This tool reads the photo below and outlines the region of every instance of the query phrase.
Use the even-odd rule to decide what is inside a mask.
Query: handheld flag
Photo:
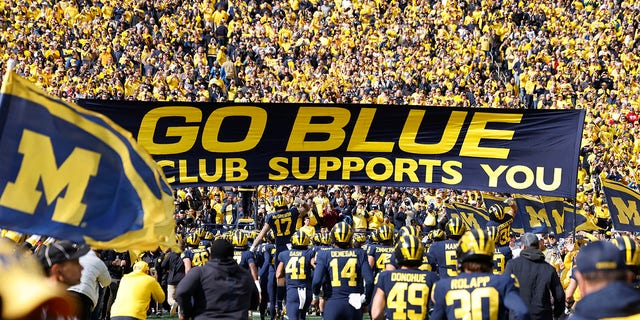
[[[172,191],[161,170],[144,149],[137,145],[131,134],[100,114],[85,110],[74,104],[51,97],[31,83],[12,72],[8,72],[4,79],[0,101],[0,167],[0,226],[25,233],[44,235],[88,244],[97,249],[137,250],[154,250],[160,247],[176,247],[174,234],[173,203]]]
[[[469,228],[470,229],[484,229],[489,219],[487,212],[484,208],[481,208],[466,204],[460,203],[454,203],[453,205],[456,210],[457,216],[462,219]]]
[[[636,232],[640,232],[640,214],[638,210],[640,203],[640,193],[618,182],[606,179],[602,179],[601,181],[606,200],[609,207],[609,211],[613,226],[616,230]]]

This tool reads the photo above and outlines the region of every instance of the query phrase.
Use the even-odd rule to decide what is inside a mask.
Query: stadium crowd
[[[573,108],[586,110],[582,147],[582,162],[578,184],[585,191],[598,191],[598,175],[636,187],[640,165],[640,143],[638,139],[640,92],[639,57],[637,53],[640,5],[633,1],[461,1],[331,1],[325,0],[255,1],[105,1],[38,1],[4,1],[0,6],[0,73],[12,69],[55,96],[71,100],[86,98],[155,101],[206,101],[323,103],[363,103],[504,108],[553,109]]]
[[[75,1],[15,0],[0,2],[0,72],[15,71],[53,95],[68,100],[87,98],[120,100],[318,103],[361,103],[533,109],[586,109],[576,200],[579,212],[593,217],[599,228],[564,238],[542,231],[539,235],[546,261],[555,268],[567,293],[567,308],[581,297],[572,273],[573,258],[584,243],[615,238],[621,233],[612,231],[607,206],[600,185],[600,178],[614,179],[637,190],[640,176],[640,151],[638,109],[640,102],[640,30],[640,1],[545,1],[484,0],[480,1],[278,0],[217,1],[203,0],[81,0]],[[304,230],[312,240],[316,234],[328,234],[337,222],[348,222],[357,234],[376,234],[381,227],[390,226],[398,234],[404,225],[418,227],[425,242],[432,242],[431,230],[447,230],[442,208],[445,203],[460,202],[483,207],[482,196],[478,191],[366,186],[319,186],[283,185],[258,187],[254,193],[243,193],[236,187],[205,187],[175,190],[178,240],[197,248],[201,241],[226,236],[232,243],[235,230],[248,228],[247,238],[255,239],[268,214],[274,211],[273,200],[277,194],[285,196],[289,204],[306,202],[311,210],[296,229]],[[131,259],[130,254],[106,251],[97,253],[107,264],[113,283],[102,293],[95,317],[107,318],[120,280],[140,259],[146,262],[164,288],[178,283],[162,265],[172,253],[150,252]],[[508,245],[515,252],[519,252],[519,235],[511,234]],[[26,243],[27,237],[4,231],[3,237]],[[171,309],[171,305],[149,307],[148,313]],[[243,209],[253,202],[255,211]],[[173,257],[182,264],[184,256]],[[167,293],[170,304],[176,299]]]

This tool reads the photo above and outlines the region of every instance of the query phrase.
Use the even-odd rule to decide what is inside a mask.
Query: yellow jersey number
[[[274,219],[274,223],[276,228],[276,236],[287,236],[291,234],[291,228],[292,220],[291,216],[286,218]]]
[[[332,259],[329,264],[332,274],[332,278],[331,285],[334,287],[338,287],[342,284],[341,279],[348,279],[347,285],[351,287],[357,286],[357,269],[357,258],[348,258],[344,266],[339,270],[339,266],[338,259]]]
[[[494,287],[483,287],[481,288],[477,288],[470,292],[464,289],[448,291],[445,297],[447,306],[458,305],[460,306],[454,310],[454,315],[455,319],[476,320],[482,320],[484,315],[489,315],[490,320],[498,320],[499,304],[499,293]],[[483,310],[483,305],[489,308],[487,310]]]
[[[201,251],[193,252],[192,266],[201,266],[205,264],[209,259],[209,255],[208,251],[204,250],[205,251]]]
[[[503,274],[506,262],[506,258],[505,257],[502,253],[495,251],[493,257],[494,268],[493,273],[496,274]]]
[[[377,258],[376,262],[376,266],[378,270],[385,270],[386,264],[389,264],[390,262],[391,253],[383,253]]]
[[[393,314],[393,319],[425,319],[428,312],[427,307],[429,296],[429,287],[423,283],[407,283],[399,282],[394,284],[387,297],[387,301],[386,301],[388,308],[395,310]],[[415,308],[408,309],[408,305]]]
[[[305,273],[305,262],[306,258],[303,256],[298,257],[291,257],[287,263],[285,267],[285,271],[289,276],[290,279],[295,280],[306,280],[307,277]]]
[[[445,250],[445,255],[446,261],[445,261],[447,269],[447,275],[451,277],[457,276],[458,275],[457,266],[457,255],[455,250]]]
[[[496,243],[496,246],[500,245],[504,245],[510,242],[510,237],[511,229],[509,224],[503,224],[498,227],[498,235],[499,243]]]

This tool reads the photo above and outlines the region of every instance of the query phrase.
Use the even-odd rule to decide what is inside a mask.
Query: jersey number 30
[[[477,288],[470,292],[466,290],[451,290],[446,293],[446,304],[450,306],[459,306],[454,311],[454,315],[455,319],[475,320],[481,320],[488,315],[490,320],[498,320],[499,304],[499,293],[494,287],[483,287],[481,288]],[[483,306],[488,307],[488,310],[484,310]]]

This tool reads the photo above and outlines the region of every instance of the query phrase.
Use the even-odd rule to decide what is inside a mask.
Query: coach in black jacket
[[[233,246],[225,240],[219,239],[213,242],[211,246],[211,258],[205,265],[191,269],[177,286],[176,297],[181,308],[185,319],[208,319],[231,320],[248,319],[248,311],[257,309],[259,301],[259,293],[253,279],[248,271],[240,267],[233,258]]]
[[[532,320],[538,319],[543,320],[555,319],[561,316],[564,311],[565,294],[558,275],[554,267],[545,261],[545,255],[540,251],[538,238],[535,234],[529,233],[525,233],[521,238],[521,249],[520,256],[507,262],[505,270],[505,274],[511,274],[516,276],[520,286],[520,295],[527,306],[531,315]]]

